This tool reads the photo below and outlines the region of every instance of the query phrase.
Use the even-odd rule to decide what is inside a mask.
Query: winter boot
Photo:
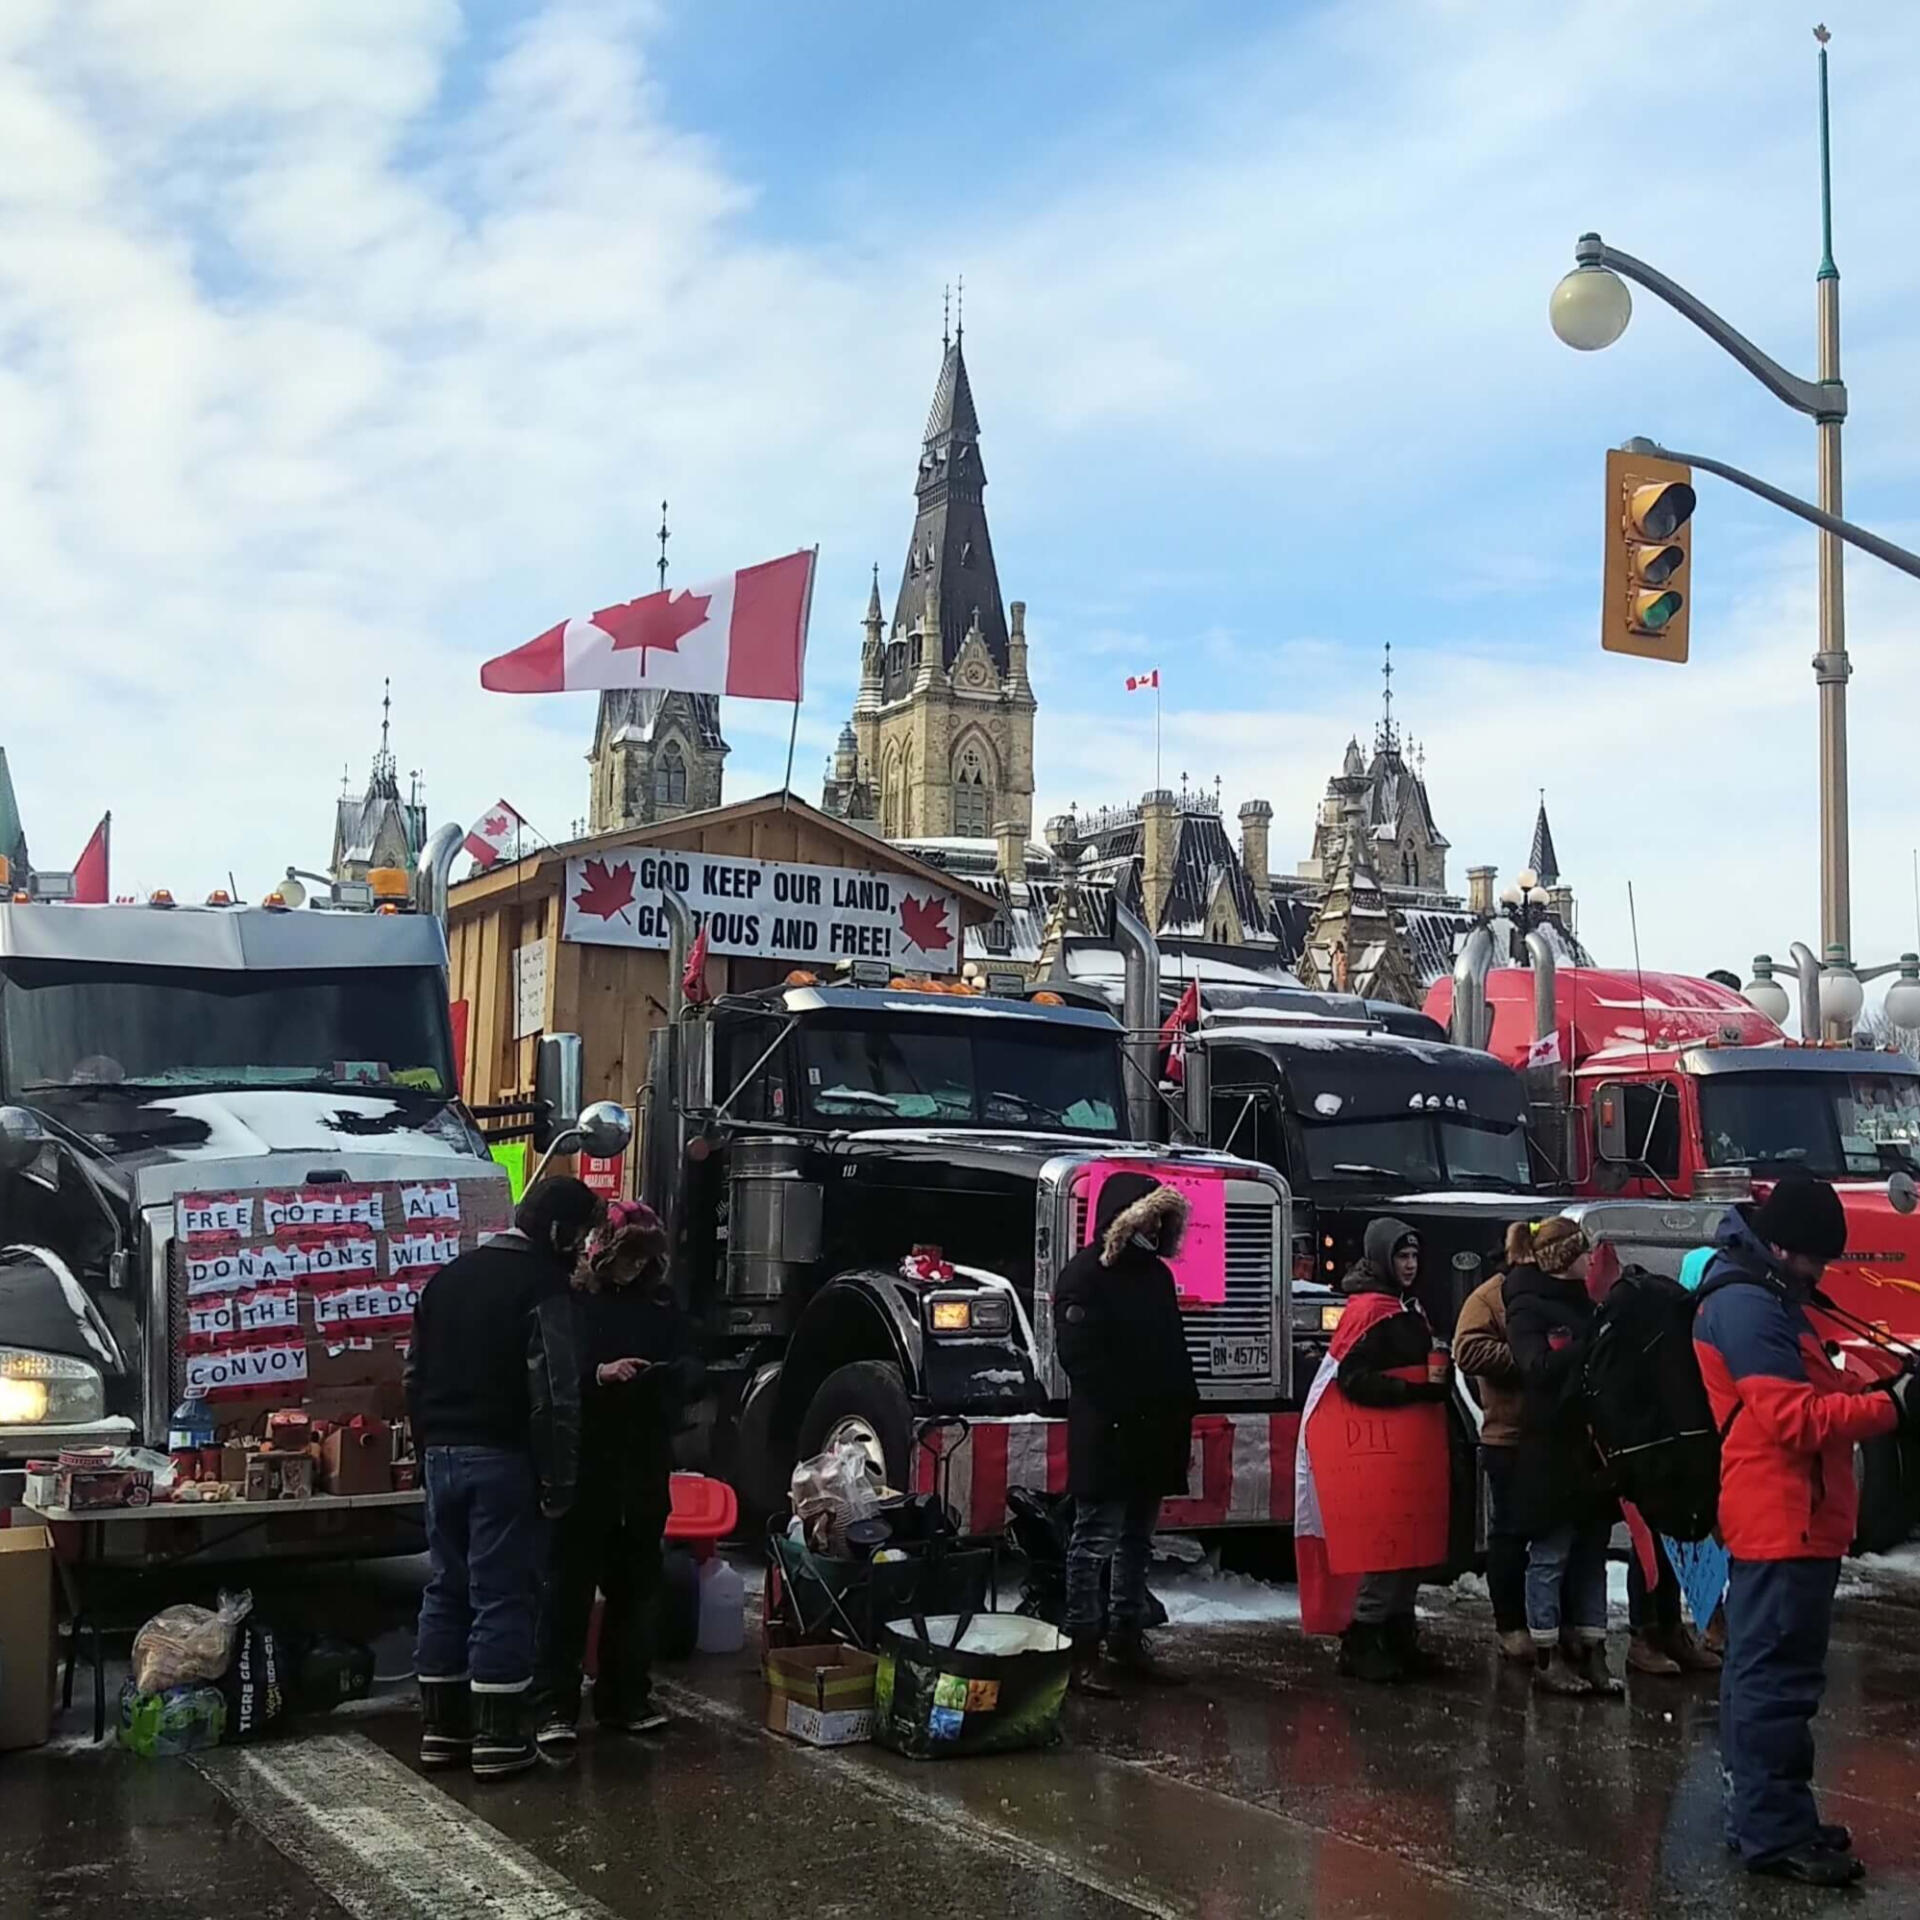
[[[1577,1660],[1577,1669],[1595,1695],[1615,1699],[1625,1697],[1625,1682],[1608,1669],[1607,1652],[1604,1641],[1592,1641],[1582,1645],[1569,1656]]]
[[[1408,1613],[1390,1618],[1385,1624],[1384,1631],[1386,1642],[1407,1678],[1429,1677],[1443,1670],[1443,1664],[1420,1639],[1416,1615]]]
[[[1705,1646],[1683,1622],[1661,1637],[1660,1644],[1683,1673],[1719,1672],[1723,1664],[1721,1654]]]
[[[1498,1633],[1497,1637],[1501,1658],[1509,1662],[1533,1664],[1536,1658],[1535,1644],[1530,1633],[1524,1627]]]
[[[1865,1865],[1848,1850],[1825,1847],[1817,1837],[1789,1851],[1748,1862],[1748,1870],[1752,1873],[1779,1877],[1823,1888],[1846,1887],[1864,1877]]]
[[[1139,1628],[1119,1628],[1110,1637],[1108,1657],[1112,1667],[1128,1680],[1159,1687],[1179,1687],[1189,1684],[1189,1676],[1163,1664],[1153,1653]]]
[[[1629,1644],[1626,1663],[1631,1673],[1662,1677],[1677,1677],[1682,1671],[1681,1664],[1668,1649],[1666,1637],[1653,1629],[1643,1629],[1634,1633]]]
[[[1389,1640],[1384,1626],[1377,1624],[1354,1623],[1342,1634],[1338,1670],[1343,1675],[1375,1684],[1392,1684],[1405,1678],[1405,1672]]]
[[[530,1689],[523,1686],[509,1690],[476,1688],[473,1694],[475,1725],[471,1765],[475,1779],[500,1778],[538,1765],[540,1753],[529,1731]]]
[[[1570,1696],[1584,1696],[1592,1693],[1592,1688],[1577,1664],[1575,1655],[1563,1646],[1550,1644],[1536,1646],[1536,1666],[1532,1683],[1535,1690],[1551,1694]]]
[[[422,1769],[440,1770],[467,1766],[472,1748],[472,1708],[468,1680],[461,1678],[419,1680],[422,1712],[422,1729],[419,1759]]]
[[[540,1757],[557,1765],[569,1765],[577,1756],[579,1738],[577,1703],[570,1712],[564,1704],[549,1700],[539,1705],[533,1717],[536,1728],[535,1741]]]
[[[1095,1633],[1075,1634],[1069,1680],[1070,1691],[1096,1698],[1117,1698],[1120,1690],[1118,1671],[1104,1657],[1099,1634]]]

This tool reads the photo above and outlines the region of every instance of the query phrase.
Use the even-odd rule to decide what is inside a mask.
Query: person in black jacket
[[[416,1655],[423,1714],[421,1764],[432,1769],[470,1761],[476,1778],[515,1773],[539,1759],[527,1722],[547,1524],[572,1502],[579,1449],[580,1394],[569,1280],[581,1250],[601,1214],[601,1201],[577,1179],[557,1178],[538,1183],[521,1201],[513,1229],[459,1256],[428,1279],[417,1301],[407,1359],[406,1400],[424,1471],[430,1575],[420,1608]]]
[[[1388,1217],[1369,1222],[1363,1237],[1363,1258],[1346,1274],[1342,1290],[1352,1299],[1365,1295],[1388,1296],[1393,1308],[1375,1318],[1340,1360],[1335,1380],[1343,1394],[1358,1405],[1387,1408],[1446,1400],[1449,1390],[1445,1366],[1435,1374],[1433,1331],[1413,1290],[1419,1277],[1420,1245],[1417,1234],[1402,1221]],[[1419,1569],[1396,1569],[1365,1574],[1356,1593],[1352,1625],[1342,1637],[1340,1670],[1350,1676],[1377,1682],[1397,1681],[1424,1670],[1431,1664],[1418,1643],[1416,1617]]]
[[[672,1439],[687,1399],[698,1389],[700,1368],[667,1281],[667,1237],[657,1215],[642,1203],[617,1203],[575,1280],[584,1411],[578,1497],[555,1531],[547,1605],[543,1620],[541,1750],[553,1759],[569,1758],[576,1744],[584,1656],[596,1588],[605,1598],[593,1699],[596,1723],[603,1730],[652,1733],[669,1722],[650,1692],[655,1620],[662,1581],[662,1541],[669,1514]]]
[[[1550,1693],[1619,1697],[1625,1689],[1606,1665],[1607,1547],[1618,1513],[1592,1440],[1581,1389],[1581,1367],[1595,1311],[1585,1284],[1591,1248],[1580,1225],[1563,1215],[1535,1224],[1517,1223],[1509,1229],[1504,1290],[1510,1344],[1524,1384],[1524,1412],[1514,1483],[1516,1516],[1529,1535],[1526,1593],[1528,1627],[1536,1648],[1535,1687]]]
[[[1123,1674],[1148,1683],[1179,1684],[1184,1680],[1155,1661],[1143,1639],[1151,1542],[1163,1496],[1186,1491],[1192,1418],[1199,1400],[1168,1257],[1176,1252],[1189,1210],[1183,1196],[1144,1173],[1110,1175],[1098,1193],[1092,1241],[1067,1263],[1056,1284],[1053,1305],[1057,1349],[1070,1383],[1068,1416],[1069,1488],[1077,1504],[1066,1564],[1067,1629],[1074,1642],[1073,1684],[1082,1691],[1111,1695]],[[1105,1657],[1102,1650],[1101,1574],[1110,1568]]]

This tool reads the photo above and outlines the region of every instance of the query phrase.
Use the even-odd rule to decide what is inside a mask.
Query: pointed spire
[[[661,506],[661,523],[657,533],[659,544],[659,557],[657,562],[660,590],[665,591],[668,565],[667,556],[667,545],[671,536],[668,524],[668,502],[663,499]]]
[[[1542,787],[1540,791],[1539,806],[1528,863],[1535,875],[1539,886],[1550,889],[1558,885],[1561,878]]]
[[[1393,718],[1393,673],[1391,640],[1384,643],[1384,663],[1381,671],[1383,679],[1383,703],[1382,718],[1376,731],[1375,743],[1376,753],[1394,753],[1399,750],[1399,738]]]
[[[877,562],[873,564],[870,595],[866,616],[866,623],[869,627],[878,628],[883,622],[884,618],[880,594],[878,567]]]

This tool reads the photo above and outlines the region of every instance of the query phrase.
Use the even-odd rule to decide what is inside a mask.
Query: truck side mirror
[[[556,1137],[575,1126],[581,1117],[583,1078],[583,1042],[578,1034],[562,1033],[541,1036],[536,1056],[535,1097],[540,1106],[535,1118],[533,1140],[536,1151],[547,1152]]]
[[[588,1106],[579,1116],[578,1129],[582,1151],[597,1158],[610,1159],[624,1152],[631,1138],[632,1126],[626,1110],[618,1102],[600,1101]]]
[[[47,1136],[38,1116],[29,1109],[17,1106],[0,1106],[0,1174],[22,1171],[33,1163],[46,1143]]]
[[[1920,1204],[1920,1190],[1911,1174],[1903,1170],[1897,1170],[1888,1177],[1888,1203],[1897,1214],[1911,1215]],[[4,1114],[0,1112],[0,1123],[4,1123]]]
[[[680,1021],[676,1033],[679,1069],[679,1106],[682,1113],[699,1114],[709,1111],[713,1104],[713,1026],[706,1018],[695,1018]]]
[[[1593,1148],[1597,1159],[1610,1162],[1629,1162],[1634,1158],[1628,1136],[1625,1085],[1618,1082],[1604,1082],[1594,1091],[1591,1103]]]

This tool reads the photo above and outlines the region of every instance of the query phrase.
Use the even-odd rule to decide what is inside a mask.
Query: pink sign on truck
[[[1121,1173],[1143,1173],[1183,1194],[1189,1205],[1189,1219],[1179,1252],[1170,1262],[1182,1308],[1204,1308],[1223,1304],[1226,1297],[1226,1183],[1218,1172],[1167,1165],[1113,1162],[1095,1164],[1087,1173],[1087,1218],[1089,1239],[1098,1211],[1099,1195],[1107,1180]]]

